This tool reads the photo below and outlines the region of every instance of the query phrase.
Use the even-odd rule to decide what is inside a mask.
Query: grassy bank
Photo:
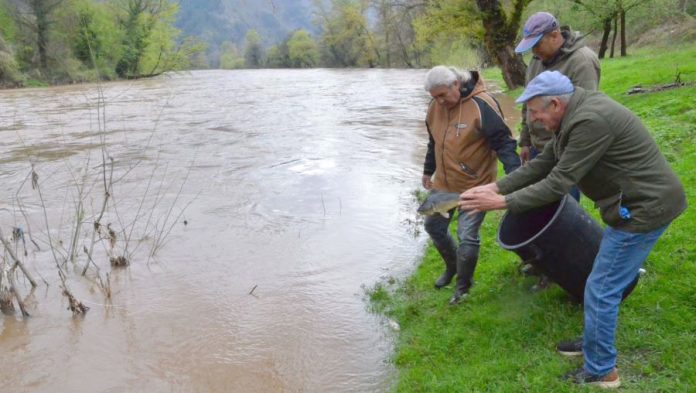
[[[556,285],[540,293],[529,292],[535,280],[521,276],[517,270],[519,262],[515,254],[502,250],[494,241],[502,212],[488,213],[482,231],[481,256],[475,277],[476,283],[467,302],[454,307],[446,305],[452,291],[451,286],[439,291],[433,289],[433,283],[443,268],[441,258],[430,245],[424,258],[412,276],[392,286],[378,285],[370,293],[373,307],[399,323],[401,327],[392,361],[400,373],[394,390],[400,392],[579,392],[591,389],[571,385],[561,380],[560,375],[581,365],[581,359],[566,359],[555,353],[554,346],[559,340],[580,336],[582,329],[582,307],[572,302]],[[696,250],[693,235],[696,231],[696,211],[692,207],[669,227],[646,262],[648,273],[621,309],[617,334],[620,372],[625,392],[696,392]],[[636,85],[664,84],[673,82],[678,71],[682,81],[696,81],[696,44],[685,47],[636,50],[630,58],[604,60],[600,89],[638,114],[650,129],[687,190],[687,196],[693,205],[696,198],[696,86],[628,96],[625,91]],[[584,206],[595,214],[589,202],[585,197]]]

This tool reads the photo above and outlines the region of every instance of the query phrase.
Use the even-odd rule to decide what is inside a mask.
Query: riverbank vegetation
[[[540,10],[552,11],[563,24],[572,24],[572,28],[589,35],[588,42],[603,57],[626,56],[630,45],[659,37],[664,42],[688,42],[696,36],[695,8],[688,2],[678,0],[612,1],[579,0],[562,2],[518,0],[503,2],[492,0],[465,2],[454,0],[415,1],[411,0],[396,2],[385,0],[333,0],[314,2],[316,22],[321,28],[318,36],[313,37],[303,30],[291,32],[285,40],[265,50],[261,44],[263,40],[255,30],[248,33],[242,51],[231,44],[222,49],[221,68],[292,67],[403,67],[426,68],[436,64],[456,64],[471,68],[496,65],[502,72],[503,80],[510,89],[523,85],[525,68],[522,57],[513,53],[526,17]]]
[[[178,10],[177,2],[166,0],[0,0],[0,87],[28,86],[126,78],[136,78],[157,75],[167,71],[191,68],[197,54],[204,48],[196,39],[180,37],[180,31],[173,27]]]
[[[496,233],[502,212],[488,213],[483,227],[481,254],[471,295],[466,302],[454,307],[446,305],[452,290],[451,286],[437,292],[432,284],[444,268],[441,259],[431,244],[413,275],[395,284],[378,284],[370,293],[373,307],[400,325],[393,360],[399,374],[393,390],[401,392],[580,392],[588,389],[570,385],[560,379],[561,374],[581,366],[581,360],[564,358],[554,351],[557,341],[580,336],[582,331],[582,307],[574,302],[556,285],[536,294],[530,290],[537,281],[519,274],[519,258],[496,245]],[[696,361],[693,356],[696,351],[696,263],[696,247],[692,239],[696,228],[696,213],[692,206],[673,223],[660,240],[644,266],[647,270],[634,292],[622,306],[617,334],[622,392],[683,392],[696,390]],[[696,81],[696,44],[683,46],[640,49],[629,58],[603,59],[600,89],[636,113],[649,128],[684,185],[689,201],[696,200],[696,89],[693,84],[644,94],[626,94],[637,84],[646,88],[674,83],[675,79]],[[597,217],[591,202],[584,198],[583,206]]]
[[[292,68],[339,67],[426,68],[436,64],[456,64],[467,68],[498,67],[508,88],[523,85],[525,68],[522,58],[512,52],[526,18],[534,12],[544,10],[553,12],[561,22],[588,35],[587,41],[602,57],[627,56],[630,48],[657,42],[665,43],[688,42],[696,40],[696,7],[692,1],[678,0],[575,0],[571,1],[529,0],[463,2],[458,0],[402,0],[312,0],[303,5],[293,5],[292,12],[314,15],[315,29],[297,27],[281,39],[266,36],[252,25],[239,22],[220,31],[210,31],[225,10],[242,18],[248,11],[265,9],[261,23],[271,23],[290,9],[286,2],[262,1],[247,5],[229,0],[217,2],[188,2],[180,5],[188,13],[179,13],[179,3],[170,0],[0,0],[0,87],[29,86],[152,76],[168,71],[209,68]],[[185,26],[190,35],[183,35],[176,25]],[[234,38],[241,28],[246,38]]]

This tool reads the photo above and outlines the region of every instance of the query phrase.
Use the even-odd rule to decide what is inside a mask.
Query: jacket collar
[[[587,94],[586,90],[579,86],[575,86],[575,90],[567,106],[559,127],[559,131],[564,129],[564,124],[567,124],[567,120],[571,118],[576,112],[581,103],[583,102]]]

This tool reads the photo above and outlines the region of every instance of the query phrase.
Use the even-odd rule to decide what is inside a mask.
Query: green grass
[[[488,214],[483,226],[481,256],[475,277],[476,284],[466,302],[455,307],[446,305],[453,289],[434,290],[432,284],[444,268],[441,259],[432,246],[428,247],[425,257],[412,276],[395,284],[381,283],[371,293],[372,307],[400,323],[401,327],[392,361],[400,374],[393,391],[409,392],[586,392],[594,389],[574,386],[561,380],[559,375],[582,365],[581,359],[567,359],[555,354],[554,347],[557,341],[580,335],[582,330],[582,308],[571,301],[561,289],[554,286],[542,293],[530,293],[534,280],[518,274],[519,257],[501,249],[494,240],[502,212]],[[634,292],[621,307],[617,335],[618,359],[624,392],[696,392],[696,240],[696,212],[691,208],[674,222],[658,243],[646,262],[648,272]],[[648,94],[625,95],[630,87],[641,84],[645,87],[673,82],[677,66],[683,81],[696,81],[696,44],[683,47],[640,50],[633,52],[631,58],[604,60],[600,89],[635,112],[654,133],[656,139],[683,183],[690,201],[696,200],[696,86]],[[591,203],[584,197],[584,208],[591,210]]]

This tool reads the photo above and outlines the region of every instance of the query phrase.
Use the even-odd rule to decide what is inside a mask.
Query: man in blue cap
[[[523,38],[515,49],[515,53],[524,53],[531,50],[534,55],[528,66],[525,79],[527,84],[539,74],[544,71],[553,70],[559,71],[570,79],[573,85],[582,87],[586,90],[597,90],[600,78],[600,64],[596,54],[584,44],[584,40],[578,32],[572,32],[568,26],[560,27],[558,22],[554,16],[547,12],[537,12],[528,18],[523,29]],[[543,148],[546,143],[551,140],[551,133],[545,130],[543,126],[528,121],[525,104],[523,106],[519,145],[521,149],[520,156],[523,162],[533,159]],[[570,191],[577,201],[579,195],[576,188]]]
[[[606,226],[599,249],[585,287],[584,300],[584,334],[582,339],[560,343],[556,349],[564,355],[584,355],[584,367],[565,376],[579,384],[591,384],[606,388],[615,388],[621,385],[616,365],[615,333],[622,294],[634,278],[658,239],[673,220],[685,210],[687,205],[684,189],[647,130],[635,114],[602,93],[588,91],[571,83],[570,79],[556,71],[544,71],[531,81],[516,102],[526,103],[530,120],[542,124],[553,136],[537,158],[496,182],[473,188],[461,194],[460,208],[472,214],[499,209],[507,209],[514,213],[519,213],[560,200],[575,183],[588,198],[594,201]]]

